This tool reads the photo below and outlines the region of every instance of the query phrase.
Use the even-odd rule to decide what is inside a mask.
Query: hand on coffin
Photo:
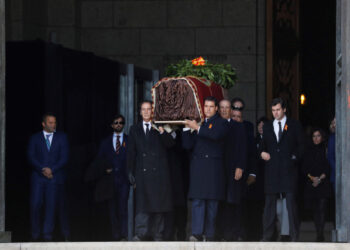
[[[158,129],[160,134],[163,134],[165,130],[164,129],[162,126],[159,126]]]
[[[187,120],[186,118],[185,123],[185,127],[190,128],[194,130],[197,130],[198,131],[200,127],[195,120]]]

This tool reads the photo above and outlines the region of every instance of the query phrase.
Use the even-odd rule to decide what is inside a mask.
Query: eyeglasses
[[[113,122],[114,125],[119,125],[117,124],[123,125],[126,123],[122,121],[123,122],[120,122],[116,121],[118,122]]]
[[[235,110],[242,111],[243,109],[243,107],[232,106],[232,109]]]

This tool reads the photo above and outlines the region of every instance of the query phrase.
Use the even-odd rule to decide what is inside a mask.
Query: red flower
[[[192,60],[192,64],[196,66],[203,66],[205,65],[205,61],[203,57],[199,57],[197,58],[196,58]]]

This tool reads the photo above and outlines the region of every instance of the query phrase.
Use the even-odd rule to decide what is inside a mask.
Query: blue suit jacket
[[[44,136],[43,132],[41,131],[32,136],[29,141],[28,151],[27,153],[29,162],[33,166],[33,170],[32,177],[36,180],[49,180],[42,173],[42,169],[45,167],[49,167],[52,171],[53,177],[50,181],[59,184],[63,184],[65,180],[65,174],[64,167],[68,160],[69,145],[68,142],[67,137],[64,133],[60,132],[55,132],[53,136],[51,145],[50,150],[48,150]]]
[[[225,138],[229,130],[229,125],[228,121],[223,119],[217,114],[202,124],[200,128],[199,133],[187,131],[183,132],[182,139],[183,147],[188,150],[192,150],[190,176],[189,198],[200,199],[223,200],[225,199],[225,180],[224,155],[224,148]]]
[[[104,157],[113,167],[113,173],[119,177],[118,180],[123,181],[125,181],[125,183],[128,183],[127,170],[126,161],[127,157],[127,153],[128,137],[125,133],[123,136],[123,140],[122,144],[120,148],[119,155],[117,155],[114,149],[113,142],[113,135],[111,135],[104,139],[101,143],[99,150],[98,156],[100,157]]]

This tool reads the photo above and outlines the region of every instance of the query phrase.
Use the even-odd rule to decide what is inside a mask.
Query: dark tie
[[[147,123],[145,123],[146,128],[146,132],[145,133],[147,138],[149,136],[149,132],[150,132],[149,128],[149,124]]]
[[[51,144],[49,139],[51,136],[51,134],[47,134],[46,137],[46,143],[48,150],[50,150]]]
[[[281,123],[279,120],[278,124],[279,126],[278,136],[278,140],[279,142],[282,136],[282,130]]]
[[[121,136],[117,135],[116,146],[116,154],[119,154],[120,148],[120,137]]]

